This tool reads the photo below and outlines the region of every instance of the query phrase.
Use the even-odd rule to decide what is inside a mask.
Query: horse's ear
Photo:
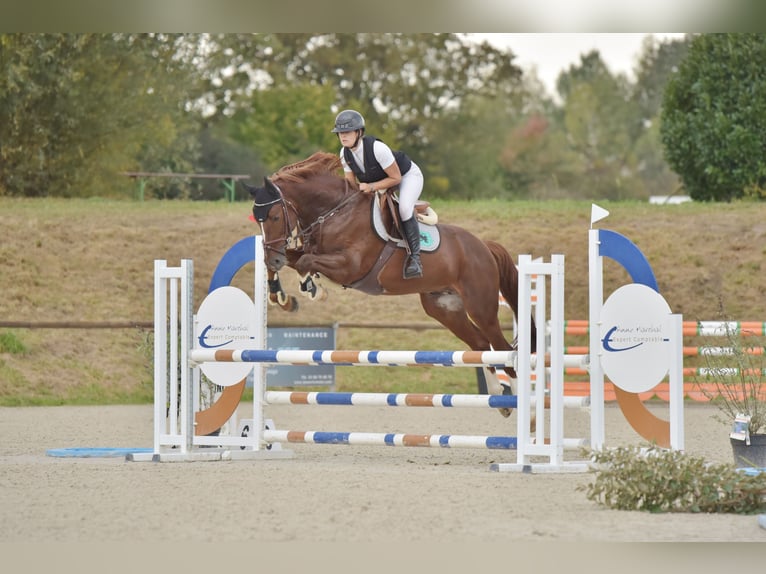
[[[264,177],[264,188],[257,188],[253,187],[251,191],[251,195],[254,201],[253,212],[255,219],[260,222],[265,221],[272,206],[282,197],[279,189],[268,177]]]
[[[248,184],[243,181],[239,181],[253,199],[254,199],[257,188],[254,186]]]

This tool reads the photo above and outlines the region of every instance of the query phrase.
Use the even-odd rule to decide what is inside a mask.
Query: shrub
[[[766,511],[766,473],[749,475],[737,470],[732,464],[709,464],[702,458],[693,456],[681,451],[661,449],[655,446],[645,447],[633,446],[588,453],[594,464],[595,481],[577,489],[586,491],[588,499],[613,509],[658,512],[722,513],[753,514]]]

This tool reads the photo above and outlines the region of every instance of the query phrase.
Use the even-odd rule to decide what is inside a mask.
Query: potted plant
[[[700,353],[707,367],[701,371],[701,391],[720,411],[716,419],[731,427],[730,438],[735,464],[739,468],[766,468],[766,361],[764,357],[766,338],[762,333],[752,333],[740,329],[735,322],[722,321],[721,333],[728,347],[703,347]]]

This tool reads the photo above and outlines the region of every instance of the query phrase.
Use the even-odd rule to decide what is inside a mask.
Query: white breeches
[[[403,221],[409,220],[414,214],[415,203],[419,198],[423,189],[424,181],[423,174],[419,167],[413,162],[410,169],[402,178],[399,188],[399,212],[400,216]]]

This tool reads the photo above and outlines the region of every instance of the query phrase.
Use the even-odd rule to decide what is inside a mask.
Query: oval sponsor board
[[[600,327],[600,359],[604,372],[614,384],[626,391],[635,393],[648,391],[662,381],[669,369],[671,348],[668,337],[668,324],[671,313],[669,305],[657,291],[643,284],[635,283],[621,287],[612,293],[602,307]]]
[[[255,334],[255,307],[252,299],[242,290],[231,286],[224,286],[211,291],[199,307],[195,323],[194,344],[195,348],[210,349],[244,349],[252,347]],[[207,362],[200,365],[202,372],[215,384],[226,387],[236,384],[248,376],[253,366],[251,363],[221,363]]]

